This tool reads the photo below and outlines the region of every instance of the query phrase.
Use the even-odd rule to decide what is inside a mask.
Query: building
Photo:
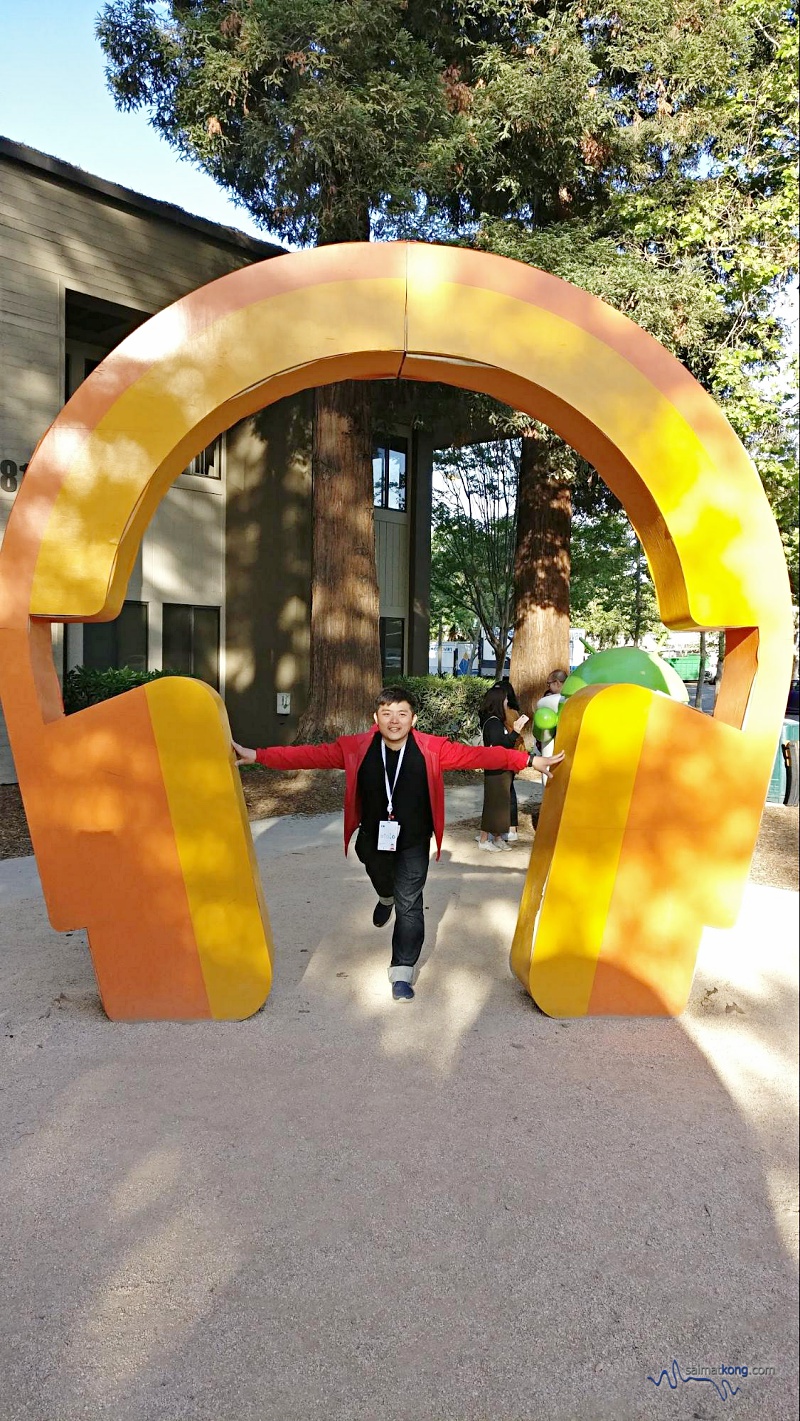
[[[113,622],[53,627],[56,665],[62,675],[76,665],[171,669],[198,675],[220,690],[239,739],[262,742],[290,742],[306,702],[309,665],[311,517],[310,445],[312,394],[306,391],[236,425],[195,459],[167,493],[145,535],[121,615]],[[114,185],[17,143],[0,138],[0,541],[32,451],[64,403],[98,362],[139,324],[189,291],[254,261],[278,259],[284,250]],[[382,652],[386,672],[427,671],[431,447],[408,428],[394,427],[376,443],[373,465]],[[15,779],[7,736],[0,716],[0,783]]]

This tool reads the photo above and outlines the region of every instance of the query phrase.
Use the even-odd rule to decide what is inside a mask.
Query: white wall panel
[[[405,514],[393,514],[389,511],[375,509],[376,558],[380,598],[380,615],[406,618],[408,614],[408,522]]]

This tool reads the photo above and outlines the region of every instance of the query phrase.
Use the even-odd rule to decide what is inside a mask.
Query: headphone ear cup
[[[271,939],[239,777],[232,757],[226,712],[220,697],[204,683],[176,677],[165,677],[45,727],[49,788],[33,817],[43,826],[35,845],[52,923],[61,929],[86,926],[103,1006],[112,1019],[242,1019],[262,1006],[271,986]],[[38,782],[36,800],[46,787]]]
[[[741,784],[742,733],[673,700],[635,685],[612,685],[580,691],[568,700],[561,715],[556,748],[566,750],[565,760],[544,799],[511,955],[512,968],[541,1009],[553,1016],[614,1015],[673,1015],[682,1011],[688,998],[703,925],[727,926],[735,921],[758,829],[759,807]]]
[[[148,702],[199,956],[213,1018],[242,1019],[262,1007],[271,987],[271,934],[239,774],[233,755],[228,715],[220,695],[203,683],[169,676],[148,685]]]

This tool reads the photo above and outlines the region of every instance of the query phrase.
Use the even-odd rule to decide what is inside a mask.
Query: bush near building
[[[418,708],[418,726],[421,731],[461,741],[470,741],[479,729],[478,708],[485,693],[494,683],[493,679],[472,676],[444,677],[430,675],[425,677],[393,677],[390,684],[400,686],[414,695]]]
[[[144,672],[127,667],[100,670],[79,666],[70,670],[64,678],[63,689],[64,710],[67,715],[77,712],[159,678],[178,673],[158,670]]]

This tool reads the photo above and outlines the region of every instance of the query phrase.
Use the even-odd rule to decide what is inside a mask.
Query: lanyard
[[[393,797],[403,760],[407,741],[403,745],[400,751],[393,782],[390,788],[389,783],[386,758],[386,746],[383,740],[381,742],[381,751],[384,770],[384,775],[387,798],[387,814],[389,819],[393,819]]]

